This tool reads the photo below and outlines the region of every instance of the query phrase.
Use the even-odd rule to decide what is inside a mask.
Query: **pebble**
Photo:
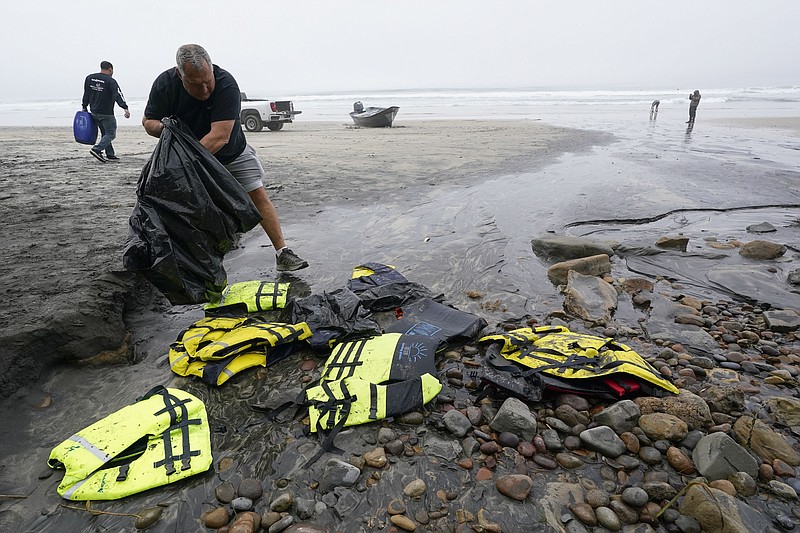
[[[587,503],[578,502],[569,505],[569,509],[578,520],[585,525],[590,527],[594,527],[597,525],[598,521],[592,506]]]
[[[425,492],[427,488],[425,483],[422,479],[418,478],[412,481],[405,486],[403,490],[404,494],[410,498],[417,498],[422,496]]]
[[[210,529],[218,529],[226,525],[230,519],[230,518],[227,508],[221,507],[207,512],[202,515],[202,519],[205,526]]]
[[[146,529],[153,525],[160,517],[163,511],[163,508],[159,506],[147,508],[141,510],[136,513],[137,517],[134,525],[136,529]]]
[[[231,505],[234,510],[239,511],[250,511],[253,507],[253,502],[250,498],[242,497],[238,497],[231,501]]]
[[[495,485],[497,489],[501,494],[518,501],[524,501],[528,496],[533,485],[533,480],[527,475],[512,474],[504,476],[497,480]]]
[[[381,468],[385,466],[388,462],[385,451],[383,447],[380,447],[363,454],[363,458],[366,464],[367,465],[373,468]]]
[[[415,531],[417,528],[416,524],[409,518],[407,516],[400,514],[390,516],[392,524],[405,531]]]
[[[505,447],[516,448],[520,441],[519,437],[513,433],[509,432],[501,432],[498,436],[498,441],[499,445]]]
[[[570,469],[574,469],[583,466],[583,461],[578,457],[572,454],[568,453],[558,453],[556,456],[556,460],[563,468]]]
[[[526,458],[530,458],[535,454],[536,450],[532,442],[522,441],[517,445],[517,452],[521,455]]]
[[[722,491],[734,497],[738,494],[734,486],[730,481],[724,479],[720,479],[709,482],[709,486]]]
[[[598,521],[598,524],[612,531],[619,531],[621,527],[621,523],[619,518],[609,507],[602,506],[594,510]]]
[[[584,497],[585,501],[594,508],[596,508],[609,505],[610,499],[608,493],[602,490],[598,489],[592,489],[587,491]]]
[[[253,478],[247,478],[240,481],[237,493],[238,496],[248,498],[254,501],[258,500],[263,494],[263,487],[260,480]]]
[[[533,457],[534,464],[535,463],[541,467],[550,470],[554,470],[558,465],[556,461],[544,455],[538,455],[538,454]]]
[[[236,496],[236,492],[231,482],[226,481],[219,485],[215,489],[215,496],[219,502],[226,504],[231,502]]]
[[[406,505],[402,500],[398,499],[394,499],[387,505],[387,510],[390,515],[404,514],[406,511]]]
[[[286,529],[291,526],[294,521],[294,517],[288,515],[283,517],[268,528],[268,533],[278,533]]]
[[[639,487],[628,487],[623,491],[621,496],[623,501],[628,504],[635,507],[642,507],[649,501],[649,497],[646,491]]]
[[[287,492],[281,494],[271,501],[270,506],[270,510],[280,513],[287,511],[290,509],[293,502],[293,495]]]

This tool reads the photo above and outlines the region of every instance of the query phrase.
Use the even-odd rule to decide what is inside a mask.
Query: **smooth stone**
[[[239,511],[250,511],[253,507],[253,502],[250,498],[242,497],[238,497],[231,501],[231,506],[234,510]]]
[[[393,515],[389,518],[392,524],[405,531],[415,531],[417,528],[416,524],[409,518],[404,515],[399,514],[397,515]]]
[[[281,513],[287,511],[291,508],[293,501],[293,495],[289,492],[278,495],[270,504],[270,510]]]
[[[542,455],[535,455],[533,458],[534,463],[535,463],[543,468],[550,470],[554,470],[559,465],[556,461],[546,456]]]
[[[403,490],[404,494],[410,498],[417,498],[422,496],[425,492],[427,488],[425,482],[421,479],[417,478],[412,481],[405,486]]]
[[[500,493],[508,497],[518,501],[524,501],[528,496],[533,485],[533,481],[528,475],[514,474],[501,477],[496,481],[495,486]]]
[[[596,508],[609,505],[610,499],[608,493],[600,489],[592,489],[587,491],[584,497],[585,501],[594,508]]]
[[[137,529],[146,529],[153,525],[160,517],[163,511],[163,507],[158,506],[142,509],[136,513],[137,517],[134,526]]]
[[[569,509],[581,523],[590,527],[595,527],[598,522],[593,507],[587,503],[578,502],[569,505]]]
[[[621,496],[623,501],[628,504],[635,507],[642,507],[649,501],[649,497],[646,491],[639,487],[628,487],[623,491]]]
[[[621,527],[621,523],[619,517],[615,514],[613,510],[608,507],[602,506],[594,510],[599,524],[609,530],[614,531],[619,531]]]
[[[226,525],[229,522],[230,518],[227,508],[221,507],[207,512],[202,515],[203,522],[206,527],[212,529],[218,529]]]
[[[253,478],[246,478],[241,481],[237,490],[237,495],[241,497],[245,497],[255,501],[259,499],[263,494],[263,487],[260,480]]]
[[[581,467],[584,463],[580,458],[572,454],[568,453],[558,453],[556,456],[556,461],[564,468],[569,469],[573,469]]]
[[[236,492],[234,488],[232,483],[226,481],[219,485],[215,489],[215,496],[218,501],[226,504],[231,502],[236,496]]]

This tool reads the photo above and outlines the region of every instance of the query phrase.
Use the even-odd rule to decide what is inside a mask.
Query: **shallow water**
[[[496,177],[468,187],[433,188],[410,191],[406,199],[361,207],[328,206],[305,222],[284,222],[284,231],[313,266],[296,275],[314,293],[343,287],[353,266],[370,260],[395,265],[407,278],[444,294],[449,304],[487,318],[490,324],[527,315],[538,317],[561,307],[561,296],[545,275],[548,265],[531,253],[530,239],[547,233],[583,235],[639,246],[652,246],[659,236],[681,233],[690,238],[690,251],[703,247],[704,239],[774,240],[790,246],[785,256],[773,265],[783,275],[800,267],[800,140],[771,131],[752,131],[700,123],[689,130],[668,110],[654,121],[641,117],[559,115],[558,123],[615,133],[618,141],[583,154],[567,154],[551,165]],[[60,474],[37,483],[50,450],[66,436],[128,403],[155,385],[174,381],[163,360],[169,345],[184,328],[203,315],[195,306],[170,308],[156,302],[127,317],[136,345],[137,365],[112,368],[62,368],[31,389],[23,405],[3,405],[0,413],[7,421],[3,445],[7,468],[1,474],[5,493],[30,493],[27,500],[0,503],[0,523],[15,523],[9,513],[18,514],[27,528],[38,531],[131,531],[131,518],[97,517],[57,506],[62,502],[55,490]],[[274,402],[299,390],[301,373],[295,356],[263,372],[249,372],[216,391],[180,377],[174,380],[208,403],[216,468],[222,457],[232,457],[235,466],[226,472],[209,472],[178,484],[97,507],[116,512],[130,512],[159,503],[169,504],[154,531],[197,530],[196,518],[214,502],[213,488],[222,480],[253,476],[275,480],[285,478],[296,493],[305,495],[323,460],[312,470],[299,475],[297,466],[316,450],[316,439],[303,437],[300,421],[283,420],[242,430],[255,417],[250,405]],[[342,525],[342,516],[365,516],[382,508],[412,477],[435,478],[436,487],[461,492],[464,472],[422,457],[410,462],[399,461],[383,475],[380,492],[366,491],[360,501],[339,500],[342,506],[320,520]],[[255,231],[225,261],[231,282],[275,276],[265,235]],[[742,265],[745,261],[731,251],[698,267],[680,268],[664,261],[660,275],[670,276],[708,299],[732,297],[697,272],[717,264]],[[491,485],[479,484],[457,500],[466,508],[489,507],[496,492]],[[498,521],[542,519],[533,503],[516,508],[523,516],[498,517]],[[761,236],[746,233],[747,225],[770,221],[779,231]],[[622,260],[614,260],[614,276],[635,275]],[[376,428],[363,426],[353,432],[354,447]],[[49,394],[54,404],[46,410],[34,406]],[[465,291],[479,291],[484,297],[470,300]],[[538,486],[533,500],[543,495],[544,487]],[[266,498],[279,488],[268,486]],[[354,531],[360,524],[342,526]]]

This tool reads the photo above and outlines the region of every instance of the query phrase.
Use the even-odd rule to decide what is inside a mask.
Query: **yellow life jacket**
[[[607,377],[615,375],[630,375],[677,395],[678,389],[631,348],[610,338],[602,338],[573,332],[562,326],[545,326],[534,328],[522,328],[502,334],[483,337],[479,342],[484,343],[503,343],[499,353],[506,359],[532,369],[537,372],[542,372],[563,379],[587,379]]]
[[[309,407],[311,431],[337,429],[398,415],[422,406],[436,396],[443,387],[436,377],[435,354],[440,345],[439,341],[433,337],[390,333],[347,342],[335,346],[321,372],[320,384],[306,389],[305,399]]]
[[[170,369],[181,376],[195,375],[210,385],[220,386],[238,372],[257,366],[266,366],[280,360],[291,352],[291,342],[305,339],[311,336],[311,332],[306,323],[292,324],[265,322],[252,318],[205,318],[198,321],[181,333],[175,343],[171,345],[169,353]]]
[[[306,398],[309,404],[310,431],[315,432],[319,430],[330,431],[337,427],[357,425],[400,415],[429,402],[441,391],[442,385],[436,377],[429,373],[425,373],[420,376],[397,382],[382,384],[373,383],[366,379],[353,377],[332,381],[322,381],[320,385],[306,389]]]
[[[56,491],[67,500],[112,500],[171,483],[208,470],[212,462],[210,435],[205,406],[199,399],[185,391],[158,387],[136,402],[98,421],[65,440],[51,451],[48,462],[50,468],[63,468],[67,471]]]
[[[290,284],[257,280],[235,283],[227,286],[223,291],[218,301],[210,302],[204,306],[207,315],[214,315],[222,312],[233,311],[241,314],[261,312],[285,308]]]

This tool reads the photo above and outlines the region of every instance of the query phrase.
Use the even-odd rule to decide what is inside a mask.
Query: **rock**
[[[702,437],[693,451],[692,458],[696,468],[701,474],[710,480],[725,479],[730,475],[737,472],[745,472],[754,477],[758,474],[758,465],[755,459],[743,448],[727,435],[723,433],[714,433]]]
[[[663,398],[647,397],[640,397],[633,401],[639,406],[642,415],[660,412],[672,415],[684,421],[690,430],[710,427],[713,423],[709,407],[702,397],[682,388],[677,396],[671,396]]]
[[[415,531],[417,528],[416,524],[409,518],[407,516],[398,514],[399,515],[393,515],[389,518],[392,524],[405,531]]]
[[[221,507],[202,514],[202,519],[205,526],[210,529],[218,529],[226,525],[230,518],[227,508]]]
[[[649,465],[656,465],[662,462],[663,457],[660,451],[654,447],[649,446],[645,446],[640,449],[638,454],[639,458],[643,461]]]
[[[247,478],[240,481],[237,493],[238,496],[245,497],[250,499],[256,502],[263,494],[263,487],[260,480],[253,478]]]
[[[403,514],[406,512],[406,506],[402,499],[393,499],[388,505],[387,510],[390,515]]]
[[[448,430],[459,438],[464,437],[469,430],[472,429],[472,424],[466,416],[457,409],[451,409],[444,414],[443,421]]]
[[[768,222],[761,222],[763,223],[749,225],[746,229],[748,232],[755,233],[765,233],[776,232],[777,230],[773,225]]]
[[[518,501],[524,501],[528,496],[533,485],[533,481],[528,475],[514,474],[503,476],[496,481],[495,486],[500,493],[508,497]]]
[[[662,481],[647,481],[642,485],[642,489],[648,494],[650,499],[656,501],[669,501],[677,494],[677,490],[669,483]]]
[[[783,245],[761,240],[755,240],[744,244],[739,249],[739,254],[750,259],[763,260],[771,260],[780,257],[786,253],[787,248]]]
[[[789,500],[798,500],[798,495],[794,488],[787,484],[776,480],[772,480],[768,482],[770,491],[777,496],[782,499]]]
[[[779,332],[783,333],[795,331],[800,329],[800,314],[793,310],[789,309],[783,310],[773,310],[765,311],[763,315],[766,325],[771,331]]]
[[[327,493],[337,487],[350,487],[355,484],[360,474],[360,470],[356,467],[339,459],[333,458],[327,463],[320,482],[320,490]]]
[[[509,432],[501,432],[497,438],[498,444],[503,447],[516,448],[520,441],[519,437],[513,433]]]
[[[572,454],[568,453],[558,453],[556,456],[556,460],[563,468],[570,469],[574,469],[583,466],[583,461],[578,457]]]
[[[367,452],[362,456],[365,461],[366,465],[371,467],[380,469],[384,467],[388,462],[385,451],[383,447],[380,447],[368,452]]]
[[[133,526],[137,529],[146,529],[153,525],[160,517],[164,509],[160,506],[156,506],[142,509],[136,513],[137,517]]]
[[[219,502],[227,504],[231,502],[236,496],[236,492],[233,486],[228,480],[219,485],[215,489],[215,496]]]
[[[598,523],[593,507],[587,503],[577,502],[569,505],[569,509],[581,523],[590,527],[595,527]]]
[[[538,428],[536,418],[531,412],[527,405],[517,398],[510,397],[503,402],[495,417],[494,417],[489,426],[496,431],[500,432],[507,431],[519,436],[525,440],[532,440],[536,435]]]
[[[779,459],[794,467],[800,465],[800,454],[788,442],[785,437],[773,430],[763,422],[748,416],[742,416],[734,424],[733,431],[737,441],[750,447],[760,458],[769,463],[776,459]]]
[[[697,520],[704,532],[713,533],[745,533],[749,531],[740,517],[735,499],[724,492],[701,484],[693,484],[687,491],[680,507],[680,512]]]
[[[424,481],[420,478],[416,478],[410,482],[405,486],[403,490],[404,494],[410,498],[418,498],[422,496],[426,491],[427,487]]]
[[[547,236],[531,239],[531,245],[533,253],[538,257],[547,260],[563,261],[589,257],[601,254],[611,257],[614,255],[613,249],[607,244],[595,241],[583,237],[563,236]]]
[[[737,493],[743,497],[753,496],[757,491],[757,483],[753,477],[745,472],[737,472],[729,475],[727,479],[730,481]]]
[[[688,426],[684,421],[673,415],[665,413],[654,413],[642,415],[639,419],[638,425],[650,439],[657,440],[665,439],[671,441],[680,441],[684,439],[688,433]]]
[[[630,400],[622,400],[611,405],[594,415],[594,421],[599,425],[607,426],[619,434],[630,431],[637,426],[641,411],[639,406],[634,402]]]
[[[598,254],[593,256],[569,260],[557,263],[550,267],[547,274],[550,281],[556,285],[562,285],[567,283],[568,275],[569,271],[574,271],[584,275],[593,276],[601,276],[611,272],[611,267],[609,255],[604,254]]]
[[[258,513],[252,512],[245,512],[238,515],[230,527],[229,533],[254,533],[260,530],[261,524],[261,517]]]
[[[608,506],[610,502],[609,494],[604,491],[599,489],[591,489],[586,492],[585,497],[585,501],[594,508],[597,508],[603,506]]]
[[[268,528],[268,533],[278,533],[288,529],[288,527],[291,526],[295,519],[290,515],[288,515],[283,517],[273,524]],[[299,531],[298,529],[294,531]]]
[[[686,252],[689,240],[689,237],[677,236],[665,236],[660,238],[656,241],[655,245],[660,248],[669,249],[673,249],[681,251]]]
[[[593,324],[604,325],[611,321],[611,316],[618,304],[618,294],[612,286],[601,278],[591,275],[585,275],[571,269],[567,275],[567,285],[564,291],[564,308],[567,313]]]
[[[563,393],[556,396],[555,400],[558,407],[566,405],[572,408],[577,412],[586,411],[589,409],[590,405],[587,399],[577,394]]]
[[[602,506],[595,509],[595,512],[599,525],[611,531],[619,531],[621,527],[621,523],[619,517],[608,507]]]
[[[640,451],[641,444],[635,434],[631,432],[624,432],[620,434],[621,440],[625,443],[626,447],[630,453],[636,454]]]
[[[615,458],[623,454],[627,449],[624,443],[609,426],[599,426],[598,427],[586,430],[580,433],[579,437],[586,448],[600,453],[606,457]]]
[[[696,471],[695,467],[690,458],[678,448],[673,446],[668,449],[666,454],[667,460],[672,468],[682,475],[690,475],[695,473]]]
[[[269,506],[270,510],[280,513],[288,511],[291,507],[294,499],[291,493],[286,492],[279,495],[274,499],[272,501]]]
[[[642,507],[648,502],[649,498],[648,493],[643,489],[639,487],[628,487],[623,491],[621,496],[623,502],[634,507]]]
[[[732,386],[711,386],[706,388],[702,391],[703,397],[711,411],[723,413],[739,412],[744,409],[744,394],[738,387]]]
[[[715,480],[707,484],[713,488],[720,490],[732,496],[737,496],[736,490],[734,486],[730,481],[723,479]]]
[[[253,507],[253,502],[251,499],[244,497],[238,497],[231,501],[231,507],[236,511],[250,511]]]

